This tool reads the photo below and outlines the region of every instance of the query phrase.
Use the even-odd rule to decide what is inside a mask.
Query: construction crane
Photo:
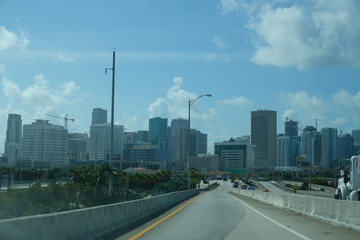
[[[74,122],[74,119],[70,118],[68,118],[68,114],[67,113],[65,117],[64,117],[56,115],[46,114],[46,115],[58,118],[60,118],[64,119],[65,123],[65,127],[64,125],[65,130],[67,130],[67,121],[69,120]]]

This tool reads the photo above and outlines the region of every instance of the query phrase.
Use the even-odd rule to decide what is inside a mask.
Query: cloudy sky
[[[127,131],[148,130],[148,118],[159,116],[171,120],[177,118],[188,118],[188,101],[202,94],[213,94],[211,98],[203,97],[191,106],[191,126],[209,135],[209,152],[213,152],[213,143],[234,137],[250,134],[250,113],[259,109],[277,110],[277,133],[284,133],[284,119],[288,118],[298,121],[301,128],[315,124],[314,119],[318,119],[318,128],[334,127],[345,133],[360,127],[360,3],[356,0],[310,0],[306,1],[266,0],[108,0],[101,1],[39,0],[0,0],[0,153],[4,147],[7,117],[9,113],[22,114],[23,124],[29,124],[36,119],[48,119],[51,123],[62,125],[64,120],[46,115],[57,115],[76,119],[68,124],[69,132],[89,132],[92,109],[98,107],[111,110],[111,71],[105,76],[105,68],[112,67],[112,50],[116,52],[116,77],[115,122],[125,126]]]

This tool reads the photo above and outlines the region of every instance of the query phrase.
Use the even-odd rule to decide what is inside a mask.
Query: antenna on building
[[[321,120],[317,117],[313,119],[315,122],[315,126],[317,132],[317,127],[318,121],[319,121]]]

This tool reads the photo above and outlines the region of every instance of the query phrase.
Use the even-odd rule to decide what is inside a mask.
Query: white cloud
[[[72,62],[76,61],[76,59],[72,57],[66,56],[62,54],[57,54],[57,60],[64,62]]]
[[[228,105],[239,106],[243,106],[251,104],[251,101],[242,96],[238,97],[233,97],[229,99],[224,99],[219,101],[220,104]]]
[[[5,74],[5,65],[4,64],[0,64],[0,74]]]
[[[39,107],[43,109],[49,106],[53,107],[62,104],[68,104],[74,100],[67,97],[71,95],[79,88],[74,82],[65,83],[60,87],[60,91],[56,89],[51,89],[48,82],[42,74],[34,76],[34,84],[29,86],[22,90],[17,83],[13,82],[6,78],[3,78],[2,83],[2,91],[5,98],[12,102],[17,103]]]
[[[14,47],[23,48],[27,47],[29,43],[29,39],[27,38],[23,32],[22,32],[18,35],[15,33],[7,30],[4,26],[0,26],[0,51],[2,50],[6,50]]]
[[[222,13],[223,14],[227,14],[229,13],[238,11],[240,7],[240,3],[236,0],[220,0],[220,6]]]
[[[337,104],[343,109],[346,109],[348,113],[347,117],[352,119],[356,124],[360,124],[360,91],[358,92],[354,95],[352,95],[348,92],[344,90],[341,90],[335,94],[333,98],[333,101]]]
[[[70,96],[74,94],[75,92],[79,90],[79,87],[75,82],[71,81],[69,82],[67,82],[59,86],[60,89],[62,89],[61,92],[62,95],[65,96]]]
[[[320,120],[324,123],[327,121],[326,114],[331,113],[333,109],[328,106],[323,100],[315,96],[311,96],[305,92],[301,91],[294,93],[284,93],[279,96],[280,100],[288,105],[289,109],[285,110],[282,116],[291,119],[299,121],[299,127],[305,127],[305,125],[314,125],[314,119],[316,118]]]
[[[223,49],[227,47],[227,44],[222,36],[218,35],[214,37],[213,41],[218,48]]]
[[[331,0],[291,1],[276,0],[258,1],[244,1],[240,3],[234,0],[230,1],[221,1],[223,8],[223,12],[240,11],[240,8],[250,15],[246,27],[255,33],[254,37],[252,40],[256,50],[251,60],[256,63],[262,65],[272,65],[282,67],[295,66],[299,69],[308,69],[325,66],[337,66],[342,65],[360,67],[360,60],[358,57],[360,53],[360,45],[357,43],[360,38],[360,6],[356,0],[341,1]]]
[[[188,119],[188,101],[195,98],[199,96],[199,95],[188,92],[182,88],[183,82],[183,78],[179,77],[173,78],[173,85],[169,89],[166,94],[166,98],[159,98],[155,101],[149,105],[148,110],[150,114],[150,118],[155,117],[161,117],[171,119],[181,118]],[[214,119],[216,115],[216,110],[209,108],[198,108],[194,106],[191,109],[191,119],[195,121],[200,120],[205,120]]]

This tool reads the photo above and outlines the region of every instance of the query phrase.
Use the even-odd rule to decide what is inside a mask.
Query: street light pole
[[[203,94],[193,99],[188,101],[188,139],[187,144],[188,142],[187,151],[187,184],[188,184],[187,188],[189,191],[190,187],[190,132],[191,134],[190,127],[190,108],[192,104],[196,102],[200,98],[205,96],[210,97],[213,95],[211,94]]]
[[[105,70],[105,74],[107,74],[107,70],[112,70],[112,92],[111,111],[111,141],[109,163],[109,170],[108,189],[109,194],[110,196],[113,190],[113,176],[112,169],[113,155],[114,129],[114,103],[115,83],[115,51],[113,51],[113,64],[112,68],[106,68]]]

